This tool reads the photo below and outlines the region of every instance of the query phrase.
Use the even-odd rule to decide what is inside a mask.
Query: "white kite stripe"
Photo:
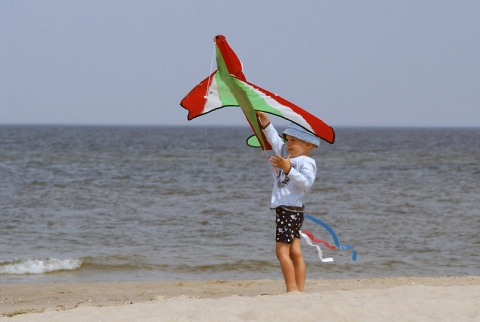
[[[252,91],[262,99],[265,103],[265,104],[278,111],[280,115],[287,119],[292,121],[312,132],[315,133],[315,132],[308,122],[300,115],[294,111],[289,107],[280,103],[274,98],[268,95],[254,87],[249,84],[237,79],[234,81],[240,82],[242,86],[248,87]]]

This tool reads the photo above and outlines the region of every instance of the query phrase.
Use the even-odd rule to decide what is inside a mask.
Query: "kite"
[[[281,97],[247,81],[243,71],[242,63],[227,42],[223,35],[217,35],[214,39],[216,56],[217,70],[194,87],[181,101],[180,105],[188,111],[188,121],[224,107],[233,106],[240,107],[248,122],[253,132],[252,136],[247,139],[247,145],[255,147],[260,147],[264,150],[271,150],[271,147],[262,131],[256,111],[268,113],[288,120],[302,127],[332,145],[335,140],[335,133],[333,129],[320,119],[305,110]],[[316,239],[310,232],[304,230],[301,234],[309,245],[316,247],[323,262],[331,262],[332,258],[323,259],[320,247],[312,242],[322,243],[331,249],[352,249],[354,253],[352,259],[356,261],[356,253],[352,246],[340,244],[336,235],[331,227],[315,218],[308,215],[304,216],[327,229],[330,233],[334,240],[335,246],[331,245],[324,241]]]
[[[242,68],[242,64],[236,54],[230,47],[224,36],[218,35],[214,39],[216,46],[216,54],[217,70],[198,84],[181,101],[180,105],[188,111],[188,121],[226,106],[239,106],[242,110],[253,131],[254,135],[247,140],[247,145],[260,147],[264,150],[272,150],[262,131],[255,111],[262,111],[291,121],[311,132],[330,144],[334,144],[335,136],[333,129],[321,120],[298,106],[278,96],[247,81]]]
[[[353,246],[340,244],[338,237],[334,231],[329,225],[322,221],[318,219],[307,214],[305,214],[304,217],[321,226],[325,228],[330,234],[334,242],[335,246],[330,244],[324,240],[316,239],[310,231],[304,230],[299,233],[304,237],[304,238],[309,245],[317,248],[320,260],[323,262],[329,262],[334,260],[330,258],[324,259],[322,257],[322,252],[319,246],[313,244],[313,242],[325,244],[329,248],[333,250],[337,249],[344,250],[348,249],[352,250],[352,260],[356,261],[357,256],[357,252],[355,250]]]

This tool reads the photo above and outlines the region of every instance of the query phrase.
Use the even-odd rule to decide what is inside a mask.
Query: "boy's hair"
[[[320,145],[320,138],[312,133],[306,130],[302,127],[294,123],[292,123],[282,132],[284,139],[286,134],[306,142],[312,144],[317,147]]]

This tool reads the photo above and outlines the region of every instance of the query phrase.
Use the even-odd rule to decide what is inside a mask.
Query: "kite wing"
[[[181,106],[189,111],[188,118],[189,120],[227,106],[239,106],[242,110],[254,133],[255,139],[249,139],[248,144],[254,146],[258,143],[265,151],[271,148],[261,130],[260,123],[255,111],[261,111],[281,117],[297,124],[329,143],[333,143],[335,138],[334,130],[321,120],[294,104],[282,98],[247,81],[243,72],[241,62],[228,44],[224,36],[215,36],[216,50],[217,70],[191,90],[181,102]]]

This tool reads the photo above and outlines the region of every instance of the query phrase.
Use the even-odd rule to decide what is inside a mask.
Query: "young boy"
[[[303,292],[306,275],[306,268],[301,249],[299,230],[304,220],[303,212],[304,208],[303,197],[312,185],[316,175],[316,163],[310,156],[311,150],[319,146],[320,141],[318,137],[292,122],[283,133],[284,143],[264,112],[257,112],[264,132],[276,155],[269,159],[274,168],[279,169],[272,193],[271,208],[276,210],[276,254],[279,261],[286,285],[287,292],[298,291]]]

